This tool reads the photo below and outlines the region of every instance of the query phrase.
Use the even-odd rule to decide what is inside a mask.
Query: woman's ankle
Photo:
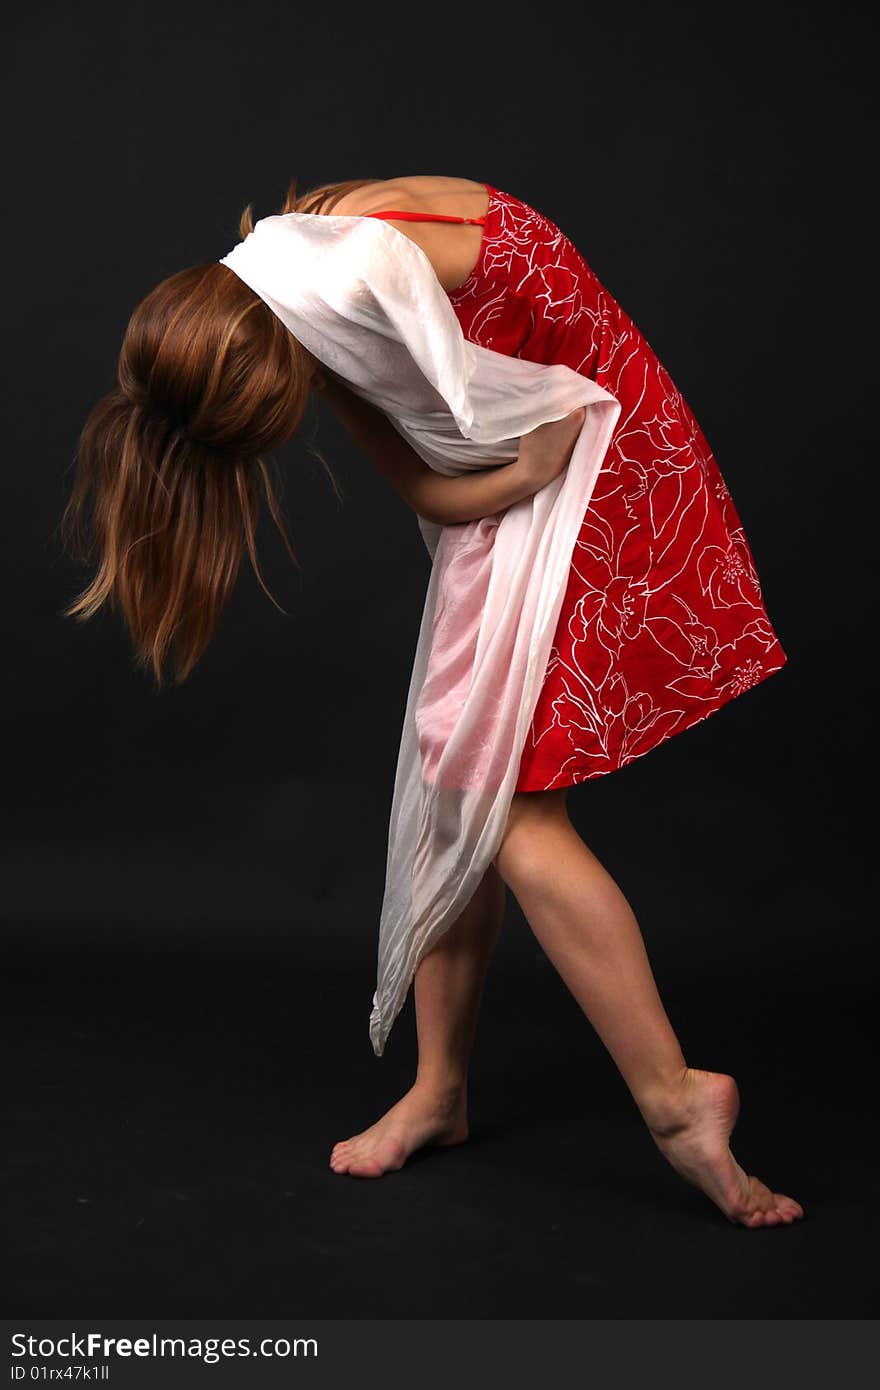
[[[435,1069],[419,1068],[412,1088],[439,1105],[449,1108],[456,1106],[466,1095],[467,1085],[467,1073],[456,1069]]]
[[[652,1133],[663,1137],[674,1133],[688,1123],[690,1115],[688,1079],[691,1070],[685,1065],[662,1077],[654,1079],[633,1096],[645,1122]]]

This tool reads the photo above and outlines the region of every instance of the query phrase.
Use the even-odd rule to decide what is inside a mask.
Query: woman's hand
[[[563,418],[543,424],[521,437],[518,455],[515,466],[518,473],[534,493],[558,476],[569,463],[574,445],[584,422],[586,413],[585,407],[580,407]]]

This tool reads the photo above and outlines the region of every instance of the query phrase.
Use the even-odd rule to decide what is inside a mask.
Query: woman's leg
[[[740,1104],[734,1078],[689,1068],[661,1001],[636,919],[622,892],[576,832],[567,816],[566,790],[515,794],[504,839],[495,863],[519,903],[534,934],[596,1030],[623,1075],[657,1145],[676,1170],[704,1191],[732,1221],[751,1227],[788,1224],[804,1214],[800,1205],[789,1197],[773,1192],[737,1165],[727,1144]]]
[[[337,1172],[374,1178],[391,1169],[399,1169],[414,1150],[427,1143],[452,1145],[467,1138],[467,1073],[487,970],[503,924],[505,885],[495,866],[491,865],[464,912],[418,965],[414,982],[418,1045],[418,1067],[414,1085],[380,1120],[365,1131],[333,1146],[330,1165]]]

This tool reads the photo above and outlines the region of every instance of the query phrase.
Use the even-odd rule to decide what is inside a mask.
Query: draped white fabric
[[[447,476],[515,458],[520,436],[583,405],[587,414],[566,470],[536,494],[490,517],[445,527],[418,518],[432,564],[404,717],[391,809],[384,895],[380,918],[377,981],[369,1027],[374,1052],[380,1056],[419,962],[462,912],[501,845],[525,740],[543,680],[577,535],[621,408],[610,392],[564,365],[543,366],[469,344],[427,257],[409,238],[381,218],[292,213],[265,218],[222,262],[251,287],[312,354],[386,415],[428,465]]]

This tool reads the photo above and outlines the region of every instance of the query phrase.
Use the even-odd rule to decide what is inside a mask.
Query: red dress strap
[[[420,213],[392,209],[364,214],[369,217],[390,218],[412,221],[438,221],[456,223],[466,223],[476,225],[485,225],[486,216],[478,218],[470,218],[440,214]]]

